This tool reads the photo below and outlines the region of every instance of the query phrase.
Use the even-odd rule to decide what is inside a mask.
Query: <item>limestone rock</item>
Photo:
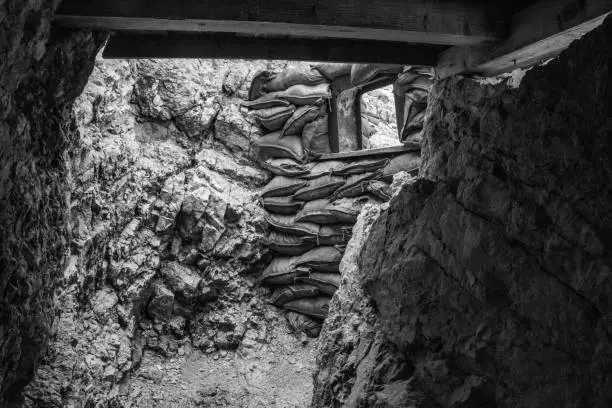
[[[424,138],[423,179],[404,188],[376,222],[360,257],[361,281],[375,305],[382,331],[399,351],[410,355],[411,377],[438,406],[567,407],[608,405],[612,398],[610,377],[603,368],[612,364],[611,319],[612,303],[609,298],[611,262],[609,233],[612,229],[611,185],[610,139],[609,134],[612,94],[611,48],[612,18],[605,24],[575,43],[556,60],[527,72],[518,89],[502,84],[484,85],[470,79],[454,78],[437,84],[432,94]]]
[[[0,164],[0,281],[1,295],[0,306],[0,405],[21,405],[21,388],[33,378],[51,334],[55,313],[55,288],[62,275],[62,264],[68,259],[71,240],[69,191],[70,166],[67,151],[75,147],[78,137],[71,105],[85,84],[93,66],[95,55],[107,36],[102,33],[94,34],[86,31],[70,32],[58,29],[51,38],[51,14],[60,1],[0,1]],[[50,396],[53,405],[57,402],[56,393],[41,393]]]
[[[67,155],[66,168],[70,168],[70,177],[60,178],[64,184],[54,194],[70,191],[66,222],[71,234],[71,252],[63,277],[56,288],[59,307],[47,359],[25,393],[28,406],[107,405],[122,399],[128,405],[136,401],[118,389],[117,382],[128,381],[126,374],[136,369],[144,353],[154,350],[165,358],[174,358],[191,341],[194,317],[217,309],[236,308],[239,316],[251,316],[250,308],[260,310],[249,289],[252,284],[241,275],[249,272],[265,252],[265,223],[253,200],[257,190],[270,176],[248,158],[248,121],[237,107],[240,101],[233,96],[219,96],[222,85],[238,94],[247,90],[251,69],[237,68],[231,61],[122,61],[98,60],[83,94],[78,99],[74,111],[80,133]],[[235,330],[221,331],[216,341],[223,347],[236,348],[245,328],[237,323]],[[218,134],[228,141],[229,149],[212,136],[221,110],[219,97],[223,99],[230,124]],[[216,348],[214,335],[209,343]]]
[[[147,306],[147,312],[151,315],[153,319],[164,321],[169,321],[173,313],[173,310],[175,299],[174,293],[162,283],[158,282],[153,285],[153,295]]]
[[[161,276],[164,282],[173,293],[176,294],[178,300],[187,303],[191,303],[200,299],[201,295],[198,288],[202,278],[195,272],[177,262],[169,262],[162,265],[160,272]]]

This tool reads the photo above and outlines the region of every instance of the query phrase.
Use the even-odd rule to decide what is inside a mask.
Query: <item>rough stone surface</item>
[[[358,272],[375,314],[375,325],[407,361],[406,381],[387,384],[388,391],[381,394],[376,387],[356,393],[370,402],[353,405],[348,398],[340,403],[329,402],[350,391],[328,389],[331,375],[320,376],[330,370],[345,376],[344,383],[360,384],[359,378],[376,375],[375,365],[347,376],[355,365],[337,362],[356,355],[341,348],[352,341],[332,337],[338,351],[335,359],[320,359],[313,406],[456,407],[609,407],[612,403],[612,302],[610,298],[612,258],[612,136],[612,18],[572,46],[555,61],[527,72],[518,89],[503,84],[487,85],[471,79],[455,78],[438,83],[432,92],[424,141],[422,180],[404,187],[375,222],[358,260]],[[423,400],[395,399],[392,391],[427,395]],[[325,325],[323,337],[330,339],[333,326]]]
[[[312,343],[304,343],[290,332],[282,314],[275,312],[256,294],[254,274],[265,264],[268,256],[265,241],[267,230],[263,211],[254,198],[271,175],[254,164],[250,150],[251,138],[259,129],[239,107],[240,97],[246,96],[251,77],[258,69],[283,67],[280,63],[182,60],[97,61],[89,82],[73,107],[80,138],[69,151],[70,224],[72,239],[69,261],[55,292],[60,306],[49,348],[33,382],[25,390],[25,407],[97,406],[132,407],[171,406],[267,407],[272,405],[303,408],[311,396]],[[280,356],[295,363],[281,365],[275,362]]]
[[[319,347],[317,355],[317,367],[314,373],[315,388],[312,403],[312,407],[403,407],[411,401],[423,401],[427,398],[423,393],[410,387],[410,365],[397,351],[395,346],[389,342],[378,328],[378,318],[374,307],[362,288],[363,270],[359,266],[359,257],[373,225],[386,206],[367,205],[360,215],[340,266],[342,277],[341,285],[331,301],[329,315],[325,322],[319,341]]]
[[[55,311],[53,297],[54,282],[58,279],[70,245],[67,158],[64,153],[77,139],[71,107],[73,101],[81,91],[93,66],[94,57],[105,37],[87,32],[70,32],[50,29],[50,16],[60,1],[9,0],[0,2],[0,251],[0,375],[0,406],[18,405],[20,398],[19,390],[30,380],[37,366],[50,333]]]

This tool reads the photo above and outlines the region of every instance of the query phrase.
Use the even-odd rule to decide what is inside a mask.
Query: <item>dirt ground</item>
[[[130,407],[175,407],[290,408],[305,408],[310,405],[312,394],[312,375],[315,357],[316,340],[295,336],[278,315],[278,325],[271,326],[263,337],[260,332],[248,331],[236,352],[223,350],[210,354],[206,354],[185,344],[180,357],[167,359],[151,351],[144,352],[141,366],[133,375],[124,392],[129,395]]]

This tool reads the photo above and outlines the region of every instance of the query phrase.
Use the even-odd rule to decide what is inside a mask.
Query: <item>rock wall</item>
[[[77,139],[71,105],[82,89],[92,68],[95,55],[104,40],[104,35],[87,32],[71,32],[50,29],[50,16],[59,1],[33,1],[9,0],[0,2],[0,145],[0,294],[0,406],[19,402],[19,390],[31,379],[50,332],[55,313],[53,297],[54,282],[59,276],[70,245],[70,233],[68,227],[68,173],[66,151]]]
[[[375,326],[406,363],[400,382],[389,382],[384,388],[394,387],[394,395],[405,395],[400,399],[393,399],[371,380],[365,390],[328,388],[342,374],[359,385],[359,378],[375,377],[380,372],[376,364],[364,365],[358,351],[352,349],[351,337],[333,335],[338,324],[324,326],[322,335],[331,340],[322,345],[324,352],[336,351],[334,359],[320,359],[313,406],[456,407],[606,407],[612,404],[610,377],[612,342],[610,286],[612,282],[612,188],[611,137],[612,121],[612,18],[574,44],[556,60],[528,71],[517,90],[502,83],[490,86],[469,78],[452,78],[438,83],[432,91],[424,140],[422,179],[404,188],[374,223],[357,261],[361,284],[369,298]],[[341,396],[352,391],[361,395],[359,404]]]
[[[254,370],[250,365],[285,358],[308,362],[310,350],[299,345],[299,339],[291,338],[283,316],[270,310],[256,293],[253,275],[265,265],[269,257],[265,242],[267,227],[256,195],[271,176],[252,162],[251,140],[262,132],[238,102],[246,98],[251,77],[260,69],[279,69],[282,63],[254,61],[248,64],[234,61],[174,60],[99,61],[74,108],[81,140],[69,150],[70,224],[72,238],[70,256],[55,293],[61,306],[49,349],[34,381],[25,389],[26,406],[38,407],[91,406],[154,406],[160,403],[183,407],[207,404],[218,406],[247,406],[244,399],[258,400],[268,384],[287,382],[287,391],[280,390],[279,402],[296,382],[309,381],[307,372],[296,375],[294,367],[275,370],[287,379],[270,378],[270,370]],[[310,387],[306,384],[294,398],[308,400]],[[201,373],[204,368],[226,382],[217,386],[217,379]],[[271,343],[286,350],[260,350]],[[237,373],[247,376],[246,384],[239,378],[228,379]],[[206,379],[204,388],[197,377]]]

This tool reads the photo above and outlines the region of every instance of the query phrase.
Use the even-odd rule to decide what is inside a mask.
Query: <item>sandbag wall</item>
[[[393,88],[396,99],[396,113],[398,118],[398,122],[403,124],[400,128],[398,125],[400,140],[404,143],[420,143],[422,138],[421,136],[427,105],[428,98],[430,90],[433,84],[434,72],[432,68],[420,67],[407,67],[403,72],[399,74]]]
[[[417,172],[420,161],[419,153],[407,153],[394,157],[353,160],[313,161],[321,154],[330,152],[328,132],[327,106],[330,96],[330,65],[325,63],[324,69],[305,67],[289,69],[279,74],[264,72],[258,74],[252,82],[248,100],[243,103],[268,133],[253,142],[254,151],[260,165],[275,175],[261,193],[261,203],[267,212],[267,221],[270,227],[268,246],[275,256],[261,276],[261,283],[271,289],[269,302],[288,311],[287,317],[294,330],[313,337],[318,335],[323,320],[327,315],[329,302],[340,283],[339,265],[359,212],[367,202],[379,203],[390,199],[392,177],[399,171]],[[351,73],[344,68],[333,72]]]

